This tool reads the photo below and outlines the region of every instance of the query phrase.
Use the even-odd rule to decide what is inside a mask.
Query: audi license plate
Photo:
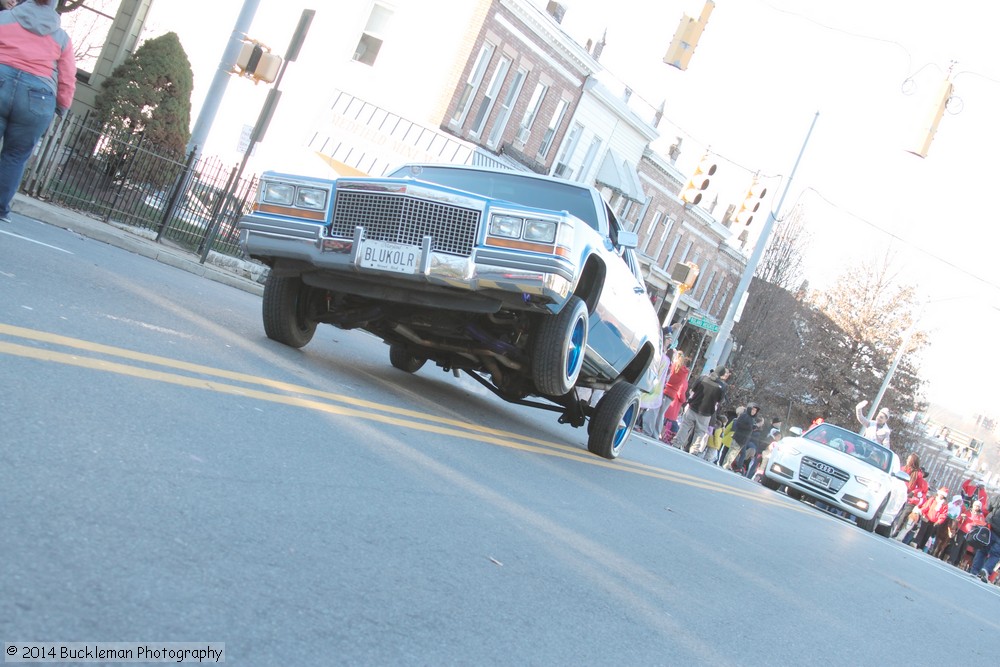
[[[377,240],[364,240],[360,247],[360,266],[364,268],[381,270],[407,274],[416,274],[421,250],[417,247],[393,242]]]
[[[812,471],[810,475],[810,481],[818,485],[825,487],[829,487],[830,481],[830,477],[822,473],[816,471]]]

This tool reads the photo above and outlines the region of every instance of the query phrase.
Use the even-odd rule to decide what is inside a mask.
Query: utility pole
[[[723,350],[730,336],[738,309],[749,287],[770,237],[776,219],[788,194],[796,172],[820,113],[816,112],[788,179],[776,209],[769,212],[754,249],[748,261],[740,281],[731,299],[726,315],[707,352],[702,374],[706,374],[719,365]]]
[[[268,94],[251,134],[247,147],[240,164],[230,177],[225,196],[229,197],[238,189],[241,178],[256,143],[262,140],[277,107],[281,94],[279,87],[289,62],[296,61],[315,14],[315,10],[307,9],[302,12],[298,24],[290,42],[273,85]],[[205,263],[217,233],[219,225],[218,215],[214,215],[202,248],[201,263]]]
[[[219,108],[245,36],[249,30],[261,0],[244,0],[243,6],[238,17],[207,95],[194,126],[186,150],[187,154],[194,150],[200,154]]]

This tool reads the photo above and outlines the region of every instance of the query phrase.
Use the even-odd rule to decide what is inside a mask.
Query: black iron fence
[[[240,217],[249,210],[256,185],[256,176],[236,179],[237,168],[228,166],[213,157],[195,159],[194,152],[186,156],[173,154],[152,147],[142,135],[110,131],[85,114],[57,120],[42,139],[22,181],[22,191],[33,196],[110,221],[155,232],[157,241],[168,240],[201,256],[203,262],[210,250],[241,258],[236,225]]]

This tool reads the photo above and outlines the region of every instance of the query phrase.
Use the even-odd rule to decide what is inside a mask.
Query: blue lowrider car
[[[636,234],[622,229],[613,212],[593,187],[533,174],[449,165],[407,165],[387,177],[348,177],[326,180],[269,172],[262,175],[253,212],[240,220],[241,242],[247,254],[271,267],[263,298],[263,323],[267,337],[294,347],[307,345],[319,323],[372,332],[389,344],[392,366],[413,373],[429,360],[447,371],[462,370],[507,401],[561,412],[560,421],[579,427],[589,422],[588,449],[602,457],[617,458],[637,417],[639,392],[653,386],[652,364],[660,355],[660,326],[634,257]],[[581,388],[604,391],[596,405],[582,398]]]

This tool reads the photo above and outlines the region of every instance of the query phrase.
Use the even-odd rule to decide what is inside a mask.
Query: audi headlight
[[[502,215],[496,215],[491,217],[489,232],[491,235],[517,239],[521,237],[524,220],[518,217]]]
[[[535,220],[527,220],[525,224],[523,236],[525,241],[544,243],[553,243],[556,237],[557,223],[553,221]]]
[[[295,204],[298,207],[317,210],[321,210],[325,209],[327,198],[327,190],[319,188],[300,187],[296,189]]]
[[[292,184],[272,182],[263,182],[262,201],[269,203],[290,206],[295,198],[295,188]]]
[[[879,493],[881,489],[881,485],[878,481],[859,476],[855,476],[856,481],[870,489],[874,493]]]

